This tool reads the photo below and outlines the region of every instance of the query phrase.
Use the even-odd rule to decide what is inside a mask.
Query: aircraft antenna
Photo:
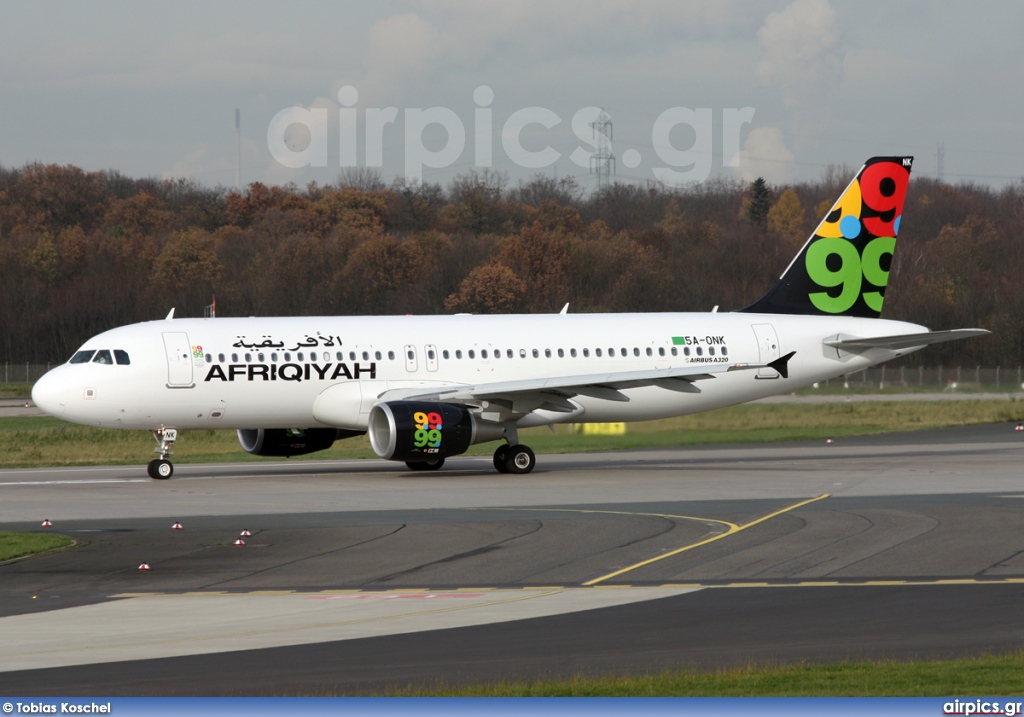
[[[615,173],[615,157],[611,151],[611,141],[613,133],[613,125],[609,115],[602,109],[595,121],[589,123],[593,131],[593,136],[597,138],[597,150],[590,158],[590,171],[597,174],[597,188],[599,192],[607,182],[610,175]]]

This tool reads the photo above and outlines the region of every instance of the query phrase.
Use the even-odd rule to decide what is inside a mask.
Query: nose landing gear
[[[167,480],[173,475],[173,465],[167,457],[173,454],[170,449],[177,437],[177,430],[172,428],[162,428],[151,432],[159,446],[154,450],[161,456],[149,463],[147,467],[148,474],[152,479]]]

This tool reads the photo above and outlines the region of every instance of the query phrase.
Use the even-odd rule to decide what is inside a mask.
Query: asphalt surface
[[[913,659],[1005,652],[1024,647],[1024,433],[999,425],[817,442],[541,457],[538,469],[527,476],[498,476],[484,459],[454,459],[438,474],[408,473],[385,461],[179,466],[172,481],[149,481],[140,467],[0,472],[0,530],[38,530],[43,517],[81,544],[76,549],[0,566],[0,695],[182,695],[359,694],[418,685],[742,665],[877,658]],[[251,531],[244,546],[232,545],[243,528]]]

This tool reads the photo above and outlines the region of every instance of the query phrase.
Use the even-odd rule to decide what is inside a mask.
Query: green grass
[[[815,439],[1021,420],[1024,416],[1024,402],[1012,401],[963,400],[954,402],[934,401],[835,403],[807,405],[783,404],[747,404],[685,417],[629,424],[625,436],[589,436],[572,433],[569,426],[557,426],[555,435],[547,428],[523,430],[519,438],[539,453],[561,453],[703,444],[757,442]],[[92,428],[45,417],[13,417],[0,419],[0,467],[142,464],[154,455],[155,442],[147,432]],[[241,451],[234,431],[182,431],[174,448],[173,460],[179,463],[262,460]],[[338,442],[331,449],[306,456],[312,459],[345,459],[374,457],[366,436]],[[472,446],[468,455],[488,455],[493,452],[495,443]]]
[[[71,545],[73,542],[71,538],[60,534],[40,533],[17,533],[0,531],[0,562]]]
[[[1013,696],[1024,694],[1024,651],[1009,655],[927,662],[864,662],[833,665],[799,665],[783,667],[751,667],[713,672],[669,671],[649,676],[631,677],[612,676],[600,678],[580,677],[564,681],[506,682],[485,685],[441,686],[435,688],[399,690],[387,694],[407,696],[576,696],[634,697],[649,696],[675,697],[816,696],[885,696],[918,697],[962,695]]]
[[[31,395],[32,383],[0,383],[0,399],[23,398],[27,398]]]

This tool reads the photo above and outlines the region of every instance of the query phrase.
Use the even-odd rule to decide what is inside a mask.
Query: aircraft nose
[[[34,385],[32,389],[32,399],[35,405],[48,414],[59,418],[66,411],[66,400],[64,382],[61,377],[59,369],[54,369],[42,376]]]

